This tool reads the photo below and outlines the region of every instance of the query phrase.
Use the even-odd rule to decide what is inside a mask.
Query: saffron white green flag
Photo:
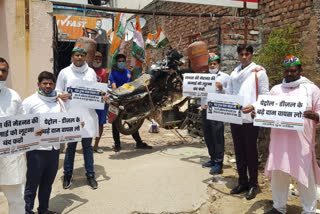
[[[120,45],[122,41],[125,34],[126,20],[125,14],[121,13],[118,13],[115,20],[115,28],[114,26],[115,32],[112,41],[110,49],[110,54],[112,57],[112,66],[115,62],[115,58],[119,52]]]
[[[132,46],[131,55],[138,61],[142,63],[145,62],[146,57],[144,47],[144,42],[143,37],[141,31],[140,23],[139,18],[140,17],[136,16],[136,24],[134,33],[133,38],[133,42]]]
[[[169,42],[169,41],[162,31],[162,29],[160,25],[158,28],[158,31],[156,35],[154,35],[150,33],[148,34],[146,42],[146,48],[160,49],[165,47]]]

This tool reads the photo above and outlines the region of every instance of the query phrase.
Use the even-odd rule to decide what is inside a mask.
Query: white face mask
[[[219,69],[220,68],[217,68],[213,69],[209,69],[209,71],[211,74],[215,74],[218,73]]]
[[[6,81],[0,81],[0,89],[1,89],[5,87]]]
[[[102,64],[103,63],[99,63],[93,62],[93,67],[96,68],[100,68]]]

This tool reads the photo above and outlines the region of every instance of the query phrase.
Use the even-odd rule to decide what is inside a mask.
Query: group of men
[[[82,80],[106,83],[109,75],[101,66],[102,57],[101,53],[95,51],[95,42],[90,39],[81,39],[77,43],[72,52],[71,61],[71,65],[60,71],[57,80],[54,74],[46,71],[41,72],[38,77],[38,90],[32,95],[28,97],[22,102],[18,94],[13,90],[5,87],[6,80],[9,73],[9,64],[5,59],[0,57],[0,117],[5,117],[22,114],[72,112],[76,112],[82,115],[82,147],[87,180],[89,186],[93,189],[98,189],[98,184],[95,177],[93,152],[102,153],[99,143],[103,130],[103,126],[106,122],[106,118],[107,104],[103,110],[96,110],[94,109],[70,105],[69,100],[71,95],[67,92],[67,87],[71,80]],[[34,203],[38,190],[38,197],[39,203],[38,214],[55,214],[56,212],[48,210],[51,191],[58,169],[60,149],[60,144],[52,146],[40,146],[35,150],[26,152],[26,163],[24,154],[19,154],[2,157],[0,157],[0,190],[3,191],[8,201],[10,214],[33,214]],[[123,84],[131,81],[131,72],[122,65],[126,59],[125,55],[119,54],[116,61],[109,78],[112,89],[115,89]],[[69,142],[65,153],[64,166],[63,188],[67,189],[71,187],[73,179],[72,179],[77,142]],[[137,143],[136,149],[152,149],[152,147],[143,142],[137,132],[133,136]],[[113,135],[115,143],[114,150],[120,152],[120,138],[118,130],[113,126]],[[92,148],[92,139],[96,137],[94,148]]]
[[[304,214],[308,213],[312,214],[316,213],[317,204],[316,193],[316,185],[320,183],[320,173],[315,154],[315,140],[316,126],[319,122],[320,104],[320,90],[314,83],[301,75],[302,69],[301,63],[298,57],[290,55],[286,57],[283,63],[283,80],[281,84],[274,86],[269,92],[269,83],[267,73],[265,69],[251,61],[253,57],[253,47],[246,45],[240,45],[237,49],[238,56],[240,63],[229,76],[219,70],[220,64],[220,57],[214,54],[209,54],[209,73],[216,74],[216,93],[223,93],[242,96],[244,98],[243,117],[243,124],[241,125],[230,123],[236,159],[236,163],[238,174],[238,185],[231,190],[229,194],[240,194],[244,192],[247,200],[253,199],[260,191],[258,184],[258,162],[257,141],[259,130],[259,126],[253,126],[253,120],[256,114],[254,107],[259,95],[288,96],[303,97],[307,97],[307,106],[306,110],[303,114],[304,120],[304,130],[301,131],[271,128],[269,155],[265,168],[265,175],[271,178],[271,182],[273,202],[273,208],[265,213],[270,214],[282,214],[286,213],[286,203],[288,195],[289,181],[290,176],[294,178],[297,182]],[[209,151],[210,159],[208,162],[202,164],[203,167],[210,167],[210,175],[222,174],[224,150],[224,123],[217,121],[206,119],[206,98],[202,98],[202,115],[204,138]]]
[[[303,131],[271,129],[270,152],[264,173],[271,178],[272,193],[274,202],[273,207],[267,214],[286,213],[286,203],[290,176],[294,177],[297,181],[304,213],[315,213],[316,207],[316,184],[320,184],[320,174],[315,155],[315,129],[319,121],[320,105],[320,89],[306,78],[301,75],[302,69],[300,60],[294,56],[288,56],[283,63],[283,82],[275,86],[269,91],[269,84],[266,69],[252,62],[253,48],[247,45],[242,45],[237,48],[240,65],[236,67],[230,76],[220,71],[220,58],[215,54],[209,54],[209,73],[216,74],[216,92],[244,96],[243,125],[231,124],[231,129],[239,178],[238,185],[231,190],[230,194],[240,194],[246,191],[246,199],[253,199],[260,190],[258,184],[258,161],[257,142],[259,127],[253,126],[253,118],[255,114],[254,106],[259,95],[263,94],[289,96],[307,96],[307,109],[303,115],[305,119]],[[38,77],[38,90],[22,102],[18,94],[4,85],[9,72],[9,63],[4,59],[0,57],[0,117],[4,117],[22,114],[72,112],[78,112],[84,115],[83,124],[82,146],[87,179],[89,185],[95,190],[98,186],[95,176],[93,151],[102,153],[98,145],[106,119],[106,109],[98,111],[88,108],[67,105],[71,94],[66,93],[68,83],[73,80],[81,80],[106,82],[108,79],[113,90],[132,80],[130,70],[126,69],[126,56],[122,54],[117,55],[116,62],[113,66],[109,77],[101,66],[101,55],[98,51],[88,56],[89,47],[84,47],[89,44],[85,42],[75,46],[72,52],[72,64],[61,71],[56,79],[52,73],[45,71],[40,73]],[[38,214],[53,214],[57,212],[48,211],[51,188],[58,170],[59,154],[59,145],[41,147],[26,154],[27,164],[23,154],[0,157],[0,188],[8,199],[10,214],[33,214],[34,201],[38,190],[39,205]],[[210,156],[210,161],[204,163],[202,167],[210,167],[210,174],[221,174],[223,170],[224,142],[224,122],[206,119],[206,98],[201,101],[204,136]],[[72,142],[67,145],[64,163],[64,170],[63,189],[71,188],[75,154],[77,142]],[[136,142],[136,149],[151,149],[152,147],[141,141],[138,131],[132,135]],[[115,143],[114,151],[121,151],[119,132],[113,125],[112,130]],[[93,137],[97,137],[94,148],[91,146]]]

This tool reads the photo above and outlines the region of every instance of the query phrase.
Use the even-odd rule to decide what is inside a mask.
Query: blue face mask
[[[44,92],[44,91],[39,88],[39,91],[43,94],[49,97],[53,97],[56,96],[56,92],[54,89],[52,92],[48,94]]]
[[[125,69],[126,63],[124,62],[117,62],[117,67],[122,70]]]

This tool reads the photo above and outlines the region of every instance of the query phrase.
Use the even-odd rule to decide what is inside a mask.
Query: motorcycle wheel
[[[133,122],[129,122],[123,119],[124,114],[122,113],[124,112],[120,112],[120,113],[114,122],[118,130],[121,134],[127,135],[131,135],[138,131],[142,125],[144,121],[144,118],[139,120],[137,120]]]

